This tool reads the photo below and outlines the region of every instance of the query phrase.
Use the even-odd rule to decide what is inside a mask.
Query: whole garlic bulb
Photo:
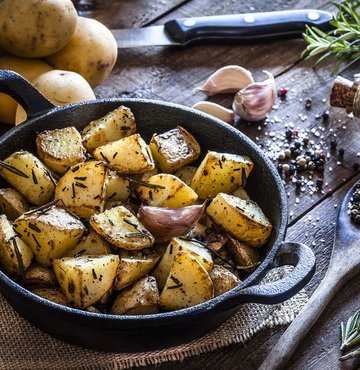
[[[269,72],[263,71],[268,77],[264,82],[255,82],[250,84],[238,92],[236,94],[233,103],[233,111],[242,118],[249,121],[254,122],[262,120],[266,118],[267,114],[271,111],[276,99],[276,86],[274,76]]]

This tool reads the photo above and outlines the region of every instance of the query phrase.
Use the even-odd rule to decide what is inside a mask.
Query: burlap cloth
[[[142,366],[169,361],[182,360],[190,356],[198,355],[207,352],[235,343],[243,343],[249,340],[252,336],[263,328],[286,324],[292,321],[307,301],[307,294],[303,290],[296,296],[282,304],[270,306],[255,304],[244,304],[235,315],[215,331],[199,339],[183,345],[163,350],[139,353],[104,353],[85,349],[64,343],[46,334],[35,328],[13,311],[2,296],[0,296],[0,368],[8,370],[15,369],[100,369],[124,369],[136,366]],[[263,283],[274,281],[281,278],[289,271],[289,267],[281,267],[268,273]]]

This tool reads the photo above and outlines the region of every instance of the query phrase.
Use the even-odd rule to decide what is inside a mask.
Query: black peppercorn
[[[282,164],[278,164],[277,167],[278,172],[280,175],[283,171],[283,167]]]
[[[358,163],[354,163],[353,166],[352,166],[355,171],[358,171],[360,168],[360,164]]]
[[[346,151],[342,148],[341,147],[338,151],[339,156],[343,156],[345,152]]]
[[[331,149],[336,149],[337,145],[337,141],[335,140],[331,140],[330,145]]]
[[[324,166],[323,165],[319,165],[316,169],[317,169],[317,171],[321,173],[324,172]]]
[[[301,143],[299,141],[295,141],[294,144],[294,145],[297,149],[301,148]]]
[[[312,104],[312,100],[313,99],[310,98],[306,99],[305,104],[305,108],[309,110],[310,108],[311,110]]]
[[[296,183],[296,188],[299,188],[297,189],[301,188],[302,184],[301,180],[297,180]]]
[[[322,188],[323,186],[323,179],[317,179],[316,181],[316,185],[318,188]]]
[[[301,150],[297,149],[293,149],[295,150],[291,153],[296,157],[297,157],[301,154]]]
[[[291,165],[289,171],[290,175],[293,175],[295,173],[296,167],[293,165]]]
[[[293,134],[292,130],[288,130],[290,129],[286,130],[285,134],[287,139],[291,139],[293,135]]]
[[[326,121],[329,119],[329,111],[325,111],[322,115],[323,120]]]

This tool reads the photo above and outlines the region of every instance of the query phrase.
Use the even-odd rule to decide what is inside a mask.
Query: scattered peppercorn
[[[287,139],[291,139],[293,135],[293,131],[288,129],[289,130],[286,130],[285,134]]]
[[[283,165],[282,164],[278,164],[277,167],[278,172],[280,175],[283,171]]]
[[[313,99],[309,98],[307,100],[306,98],[305,104],[305,108],[308,110],[310,110],[312,106],[312,100]]]
[[[329,111],[325,111],[322,115],[323,121],[328,121],[329,117]]]
[[[278,96],[282,98],[286,98],[286,97],[288,90],[284,88],[282,88],[278,90]]]
[[[296,188],[299,188],[297,189],[301,188],[302,184],[301,180],[297,180],[296,183]]]
[[[331,140],[330,145],[331,149],[336,149],[337,145],[337,141],[335,140]]]
[[[317,188],[321,189],[323,186],[323,179],[318,179],[317,178],[316,183]]]
[[[358,163],[354,163],[353,166],[352,166],[355,171],[358,171],[360,168],[360,164]]]
[[[295,148],[299,149],[300,147],[301,149],[301,143],[299,141],[295,141],[294,144]]]
[[[342,148],[341,147],[338,151],[339,156],[343,156],[345,152],[346,151]]]
[[[306,146],[307,146],[309,142],[309,138],[307,137],[305,137],[301,140],[303,140],[303,145]]]

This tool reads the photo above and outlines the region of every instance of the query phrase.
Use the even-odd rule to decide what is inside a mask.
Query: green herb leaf
[[[343,350],[351,347],[358,343],[360,343],[360,310],[357,311],[347,320],[346,325],[343,321],[340,326],[341,332],[341,345],[340,349]]]

